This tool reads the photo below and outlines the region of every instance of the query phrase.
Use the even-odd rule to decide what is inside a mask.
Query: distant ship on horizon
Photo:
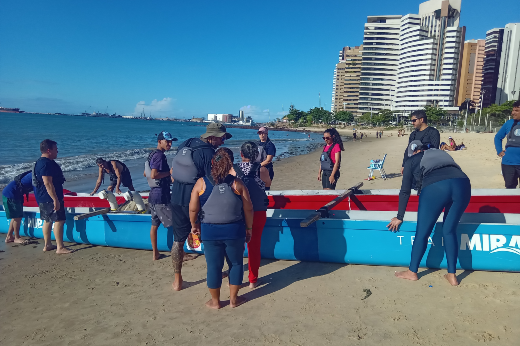
[[[24,111],[20,111],[20,109],[18,108],[8,108],[0,107],[0,112],[17,113],[24,113]]]

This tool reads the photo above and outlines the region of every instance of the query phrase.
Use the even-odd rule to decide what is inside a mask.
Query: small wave
[[[153,148],[146,148],[144,149],[135,149],[118,152],[115,152],[98,155],[81,155],[72,157],[58,158],[56,161],[64,172],[77,171],[96,166],[95,162],[98,157],[102,157],[108,160],[118,160],[122,162],[129,160],[143,158],[147,157]],[[0,165],[0,183],[7,184],[17,175],[25,171],[32,169],[34,162],[27,162],[29,163],[24,163],[9,165]],[[170,152],[170,155],[175,154]]]

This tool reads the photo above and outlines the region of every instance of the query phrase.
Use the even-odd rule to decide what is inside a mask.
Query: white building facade
[[[227,123],[231,122],[232,116],[232,114],[208,114],[208,121],[220,122]]]
[[[448,109],[457,107],[456,102],[460,69],[459,65],[463,49],[465,29],[458,26],[460,14],[460,0],[430,0],[420,5],[419,15],[410,14],[403,17],[401,21],[400,34],[400,46],[395,101],[392,109],[406,113],[423,108],[428,105],[433,105]]]
[[[500,64],[496,94],[495,103],[499,105],[511,100],[516,100],[519,98],[520,88],[520,23],[510,23],[505,26],[503,36]]]

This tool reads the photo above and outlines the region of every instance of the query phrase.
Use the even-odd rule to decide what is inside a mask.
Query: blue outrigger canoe
[[[412,212],[407,213],[399,232],[393,233],[387,230],[386,226],[396,212],[385,211],[330,210],[328,217],[322,218],[306,227],[300,225],[314,210],[306,210],[270,209],[262,237],[261,253],[263,258],[272,259],[394,266],[408,266],[416,227],[416,213]],[[457,235],[459,242],[459,269],[472,270],[507,271],[520,271],[520,214],[486,213],[465,213],[459,225]],[[150,226],[150,215],[115,213],[94,216],[81,220],[74,220],[74,216],[83,214],[69,207],[64,232],[64,241],[104,246],[151,250],[149,234]],[[440,219],[431,237],[426,254],[421,263],[421,267],[436,268],[446,268],[446,264],[442,235],[442,219]],[[42,223],[36,208],[26,208],[20,234],[29,237],[42,238]],[[160,251],[170,251],[172,244],[172,231],[160,226],[158,232],[158,246]],[[7,233],[9,223],[4,211],[0,211],[0,233]],[[203,253],[204,248],[203,244],[196,248],[192,248],[185,244],[185,252]],[[247,256],[247,248],[243,255]]]

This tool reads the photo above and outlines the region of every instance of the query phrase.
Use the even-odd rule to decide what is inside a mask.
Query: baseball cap
[[[449,139],[453,139],[450,135],[448,138]]]
[[[258,131],[258,133],[268,133],[268,131],[267,127],[260,127]]]
[[[168,132],[164,131],[160,133],[157,136],[157,141],[163,140],[172,141],[177,141],[177,138],[175,138]]]
[[[409,158],[410,158],[417,149],[422,149],[422,145],[423,146],[422,142],[418,140],[414,140],[409,144],[407,152]]]
[[[231,133],[227,133],[226,128],[223,124],[215,122],[214,123],[210,123],[206,128],[206,133],[205,133],[200,137],[204,139],[205,139],[209,137],[221,137],[226,136],[226,140],[232,137]]]

